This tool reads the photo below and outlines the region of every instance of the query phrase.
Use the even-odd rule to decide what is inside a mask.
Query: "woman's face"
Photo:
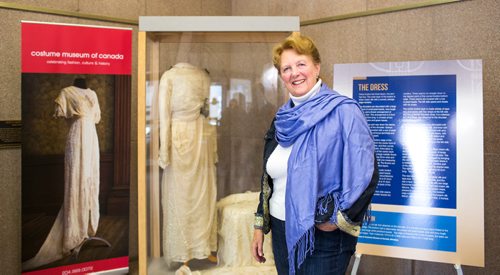
[[[315,64],[311,56],[307,55],[299,55],[294,49],[288,49],[283,51],[281,55],[280,76],[289,92],[294,96],[299,97],[304,95],[311,90],[316,83],[320,72],[320,64]]]

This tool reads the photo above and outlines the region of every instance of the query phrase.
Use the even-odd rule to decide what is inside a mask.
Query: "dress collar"
[[[322,81],[320,78],[317,82],[309,92],[302,96],[296,97],[291,94],[289,94],[290,97],[294,104],[294,106],[300,105],[301,103],[305,102],[316,95],[319,91],[321,86]]]

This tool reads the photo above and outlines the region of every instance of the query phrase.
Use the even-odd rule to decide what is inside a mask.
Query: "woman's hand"
[[[333,231],[337,229],[338,229],[337,225],[331,223],[327,221],[328,222],[320,223],[322,224],[318,224],[314,225],[317,226],[315,227],[322,231],[329,232]]]
[[[262,230],[260,229],[254,229],[254,233],[251,250],[252,255],[257,262],[263,263],[267,260],[264,256],[263,249],[264,235]]]

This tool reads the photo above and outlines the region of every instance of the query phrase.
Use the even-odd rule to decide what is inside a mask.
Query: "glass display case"
[[[250,243],[253,236],[253,214],[257,208],[262,168],[262,154],[264,136],[276,111],[286,100],[286,95],[272,63],[272,47],[294,31],[299,31],[299,17],[183,16],[164,17],[148,16],[139,18],[138,69],[138,132],[139,274],[266,274],[266,269],[275,273],[269,241],[265,242],[267,263],[263,265],[255,262],[250,255]]]

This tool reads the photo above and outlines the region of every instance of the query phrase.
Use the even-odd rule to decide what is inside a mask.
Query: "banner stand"
[[[362,254],[356,253],[355,254],[355,261],[353,265],[352,272],[351,270],[351,275],[356,275],[359,267],[359,265],[361,258]]]
[[[454,264],[455,270],[456,268],[457,275],[463,275],[463,270],[462,272],[461,265],[459,264]]]
[[[351,275],[357,275],[357,273],[359,266],[362,254],[356,253],[355,254],[355,259],[352,270],[351,271]],[[460,264],[454,264],[454,267],[457,273],[457,275],[463,275],[463,272]]]
[[[370,255],[451,264],[458,275],[463,275],[461,265],[479,267],[485,267],[484,226],[484,154],[482,85],[483,79],[482,59],[464,59],[460,60],[412,61],[341,64],[334,64],[333,89],[357,101],[363,111],[374,137],[380,177],[372,202],[370,225],[363,227],[358,238],[356,253]],[[359,263],[353,259],[354,266],[353,275],[359,268]]]
[[[124,275],[129,265],[129,250],[130,160],[130,101],[132,77],[132,28],[126,28],[73,24],[27,21],[21,20],[21,112],[23,127],[21,141],[23,149],[22,158],[22,225],[21,274],[32,275],[55,274],[75,275],[113,271]]]

